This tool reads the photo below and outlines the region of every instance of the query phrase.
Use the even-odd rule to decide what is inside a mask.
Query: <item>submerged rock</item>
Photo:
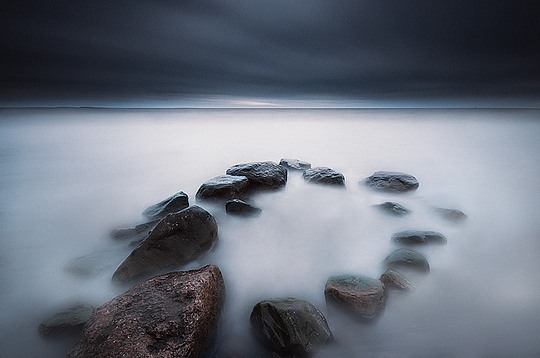
[[[313,352],[320,346],[328,343],[334,339],[331,331],[323,314],[314,306],[310,303],[304,300],[295,298],[285,298],[283,299],[277,299],[261,301],[255,305],[250,316],[251,325],[258,337],[273,350],[279,353],[305,355]]]
[[[235,198],[241,195],[244,190],[247,186],[249,182],[248,178],[246,176],[222,175],[213,178],[202,184],[199,188],[196,194],[196,198],[200,200],[227,200]]]
[[[189,207],[189,201],[188,196],[185,192],[180,191],[158,203],[149,207],[142,212],[142,215],[146,217],[151,220],[161,219],[170,213],[177,212],[186,208]]]
[[[70,261],[64,268],[65,271],[80,278],[88,278],[97,276],[103,272],[114,268],[117,264],[117,260],[116,253],[111,250],[102,250],[78,257]]]
[[[304,180],[311,183],[314,183],[330,185],[345,186],[345,179],[344,175],[330,168],[326,167],[316,167],[304,171],[303,176]]]
[[[445,236],[438,232],[430,231],[407,230],[402,232],[394,233],[392,236],[391,240],[396,243],[404,245],[412,246],[433,244],[438,245],[443,245],[447,243],[447,240]]]
[[[353,313],[359,318],[365,320],[372,320],[383,311],[386,303],[384,284],[379,280],[363,276],[345,275],[331,276],[326,283],[324,292],[327,303],[335,305]]]
[[[248,178],[251,189],[278,189],[286,185],[287,179],[287,169],[275,162],[267,161],[265,162],[255,162],[239,164],[230,167],[226,172],[226,174],[236,176],[244,176]]]
[[[410,269],[421,272],[430,272],[430,266],[426,258],[421,254],[415,251],[408,249],[402,249],[404,248],[396,250],[390,254],[385,258],[384,263],[387,269],[394,269],[398,270],[401,268]]]
[[[136,248],[130,254],[117,269],[113,276],[113,280],[119,282],[127,282],[145,278],[177,268],[190,262],[210,250],[216,241],[218,230],[216,222],[212,215],[198,206],[192,206],[179,212],[170,214],[163,218],[143,242]]]
[[[464,220],[468,217],[466,214],[459,210],[455,209],[439,208],[434,208],[435,212],[441,217],[449,221],[454,222],[460,222]]]
[[[405,173],[384,171],[379,171],[360,182],[370,187],[375,190],[385,192],[395,192],[395,193],[412,191],[416,190],[419,186],[417,179],[413,176]]]
[[[292,159],[284,158],[280,160],[279,164],[290,170],[295,170],[302,171],[311,168],[311,164],[307,162],[296,159]]]
[[[383,273],[380,277],[380,281],[384,283],[385,287],[388,289],[392,289],[400,291],[410,292],[415,290],[414,285],[402,275],[398,272],[390,269]]]
[[[254,216],[258,215],[263,211],[259,208],[251,205],[241,200],[237,199],[233,199],[226,203],[226,212],[231,215],[248,216]]]
[[[80,333],[84,325],[89,319],[95,310],[93,306],[83,303],[78,303],[69,307],[64,310],[53,315],[42,322],[39,326],[39,333],[45,337],[50,337],[71,334]]]
[[[135,240],[141,239],[147,236],[153,229],[159,221],[159,219],[144,223],[140,224],[132,228],[121,228],[113,230],[111,233],[112,238],[120,240],[129,239],[137,239]]]
[[[225,299],[225,287],[221,272],[217,266],[208,265],[197,270],[169,273],[155,277],[136,286],[99,307],[85,326],[80,340],[67,357],[203,357],[212,345]]]
[[[409,210],[400,204],[395,202],[387,202],[374,206],[376,207],[382,211],[386,213],[391,214],[395,216],[402,216],[406,215],[410,213],[410,210]]]

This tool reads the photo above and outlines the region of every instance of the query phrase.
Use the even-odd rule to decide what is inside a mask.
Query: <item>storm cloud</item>
[[[267,98],[305,96],[334,96],[353,99],[480,96],[530,98],[540,96],[540,6],[534,1],[339,1],[234,0],[90,1],[73,0],[49,2],[20,1],[10,5],[0,16],[2,30],[1,91],[4,98],[76,97],[117,98],[144,96],[164,97],[233,95]]]

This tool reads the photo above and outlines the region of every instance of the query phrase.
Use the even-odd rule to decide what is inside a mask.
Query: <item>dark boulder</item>
[[[263,211],[259,208],[251,205],[241,200],[237,199],[234,199],[226,202],[226,211],[228,214],[242,216],[256,216],[258,215]]]
[[[396,216],[402,216],[406,215],[410,213],[410,210],[406,208],[398,203],[394,202],[387,202],[374,206],[376,207],[382,211],[389,214]]]
[[[225,173],[229,175],[240,176],[244,176],[248,178],[251,189],[278,189],[285,186],[287,181],[287,169],[275,162],[267,161],[265,162],[254,162],[235,165],[229,168]]]
[[[403,245],[412,246],[433,244],[438,245],[443,245],[447,243],[447,240],[445,236],[439,232],[431,231],[408,230],[392,234],[391,240],[396,243]]]
[[[122,228],[116,229],[111,232],[111,237],[118,240],[125,240],[129,239],[134,240],[138,240],[143,238],[147,236],[153,229],[159,221],[159,219],[144,223],[131,228]]]
[[[314,183],[330,185],[343,186],[345,185],[345,179],[344,175],[332,169],[325,167],[316,167],[304,171],[303,176],[304,180],[311,183]]]
[[[390,269],[383,273],[380,277],[380,281],[384,283],[385,287],[389,290],[393,289],[394,290],[407,292],[414,291],[414,285],[402,275],[398,272]]]
[[[395,193],[412,191],[416,190],[419,186],[417,179],[411,175],[398,172],[379,171],[368,177],[360,182],[370,187],[375,190],[385,192],[393,192]]]
[[[227,200],[235,198],[241,195],[244,190],[247,186],[249,182],[248,178],[246,176],[222,175],[213,178],[207,181],[200,186],[196,194],[196,198],[200,200]]]
[[[460,210],[455,209],[439,208],[435,208],[435,212],[442,218],[455,223],[461,222],[467,219],[467,215]]]
[[[277,299],[261,301],[255,305],[250,316],[251,325],[258,337],[268,346],[273,350],[279,353],[288,354],[295,354],[301,356],[314,352],[320,346],[333,341],[333,336],[325,318],[321,312],[314,306],[305,300],[294,298],[285,298],[283,299]]]
[[[217,239],[218,228],[215,220],[211,214],[197,206],[192,206],[179,212],[170,214],[163,218],[143,242],[136,248],[132,252],[117,269],[113,276],[113,280],[119,282],[127,282],[142,279],[180,267],[199,257],[211,249]]]
[[[95,309],[93,306],[83,303],[77,303],[53,315],[45,320],[40,324],[38,329],[40,334],[44,337],[53,337],[74,334],[78,334],[82,331],[84,324],[88,321]]]
[[[384,263],[387,269],[393,269],[397,270],[402,269],[408,269],[421,272],[430,272],[430,266],[426,258],[421,254],[415,251],[408,249],[402,249],[404,248],[396,250],[390,254],[385,258]]]
[[[86,324],[79,342],[69,353],[68,357],[201,357],[208,353],[208,349],[212,346],[225,298],[225,286],[220,270],[217,266],[208,265],[197,270],[169,273],[155,277],[136,286],[99,307]]]
[[[185,192],[180,191],[158,203],[149,207],[142,212],[142,215],[151,220],[161,219],[167,215],[167,214],[177,212],[189,207],[189,201],[188,196]]]
[[[296,159],[292,159],[285,158],[281,159],[279,164],[284,167],[290,170],[295,170],[302,171],[311,168],[311,164],[307,162]]]

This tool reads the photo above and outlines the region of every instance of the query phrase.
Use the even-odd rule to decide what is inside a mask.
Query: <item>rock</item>
[[[460,222],[464,220],[468,217],[466,214],[461,211],[456,209],[436,208],[435,207],[435,212],[441,217],[449,221],[454,222]]]
[[[212,346],[225,298],[225,287],[221,272],[217,266],[209,265],[196,270],[180,272],[171,272],[143,282],[99,307],[85,326],[80,340],[67,356],[72,358],[93,357],[203,357]]]
[[[196,198],[200,200],[227,200],[235,198],[241,195],[241,194],[247,186],[249,182],[248,178],[245,176],[222,175],[213,178],[202,184],[199,188],[196,194]]]
[[[226,202],[226,212],[231,215],[250,216],[254,216],[258,215],[263,211],[259,208],[251,205],[241,200],[237,199],[234,199]]]
[[[69,262],[64,268],[65,271],[80,278],[87,278],[94,277],[105,271],[113,269],[117,265],[117,261],[116,253],[111,250],[99,250],[101,251],[94,252],[84,256],[78,257]]]
[[[124,228],[116,229],[111,232],[111,237],[118,240],[131,239],[141,239],[147,236],[153,229],[159,221],[159,220],[154,220],[146,223],[140,224],[132,228]]]
[[[304,171],[303,176],[304,180],[311,183],[316,183],[330,185],[345,186],[345,179],[344,175],[332,169],[325,167],[316,167]]]
[[[50,337],[78,333],[81,331],[84,325],[89,319],[92,314],[95,310],[93,306],[83,303],[77,303],[60,312],[53,315],[45,320],[40,324],[38,329],[40,334],[45,337]]]
[[[256,162],[234,165],[225,172],[229,175],[242,176],[248,177],[251,189],[278,189],[286,185],[287,179],[287,170],[282,166],[270,161],[264,162]]]
[[[397,269],[401,268],[410,269],[421,272],[430,272],[430,266],[426,258],[421,254],[415,251],[408,249],[403,249],[403,248],[394,251],[385,258],[384,263],[387,269]]]
[[[412,191],[416,190],[419,186],[417,179],[413,176],[406,174],[398,172],[379,171],[374,173],[374,174],[360,182],[367,185],[373,189],[378,191],[387,192],[393,192],[395,193]]]
[[[445,236],[438,232],[430,231],[407,230],[402,232],[394,233],[392,236],[391,240],[396,243],[404,245],[412,246],[433,244],[438,245],[443,245],[447,243],[447,240]]]
[[[279,164],[284,167],[290,170],[295,170],[302,171],[311,168],[311,164],[307,162],[296,159],[290,159],[285,158],[281,159]]]
[[[386,302],[384,284],[379,280],[363,276],[343,275],[329,277],[326,283],[324,292],[327,303],[337,306],[351,312],[359,318],[368,321],[373,319],[379,315],[384,309]]]
[[[116,270],[113,276],[113,281],[122,282],[128,282],[145,278],[177,268],[188,263],[209,251],[217,239],[218,228],[215,220],[211,214],[197,206],[192,206],[179,212],[169,214],[158,223],[154,229],[142,243],[136,248],[131,253]]]
[[[262,301],[255,305],[250,316],[251,325],[258,337],[273,350],[279,353],[304,355],[314,352],[318,347],[332,341],[333,336],[325,318],[321,312],[314,306],[305,300],[288,297],[290,298],[268,300]]]
[[[415,290],[414,285],[402,275],[398,272],[390,269],[383,273],[380,277],[380,281],[384,284],[387,289],[392,289],[400,291],[410,292]]]
[[[386,202],[375,206],[386,213],[391,214],[395,216],[403,216],[409,214],[410,212],[411,211],[398,203],[394,202]]]
[[[177,212],[189,207],[189,201],[188,196],[185,192],[180,191],[158,203],[149,207],[142,212],[142,215],[146,217],[151,220],[160,219],[166,216],[167,214]]]

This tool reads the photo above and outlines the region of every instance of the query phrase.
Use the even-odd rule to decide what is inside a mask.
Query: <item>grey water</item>
[[[142,223],[141,211],[181,189],[190,196],[190,203],[202,206],[215,216],[219,226],[219,242],[210,253],[183,270],[213,262],[222,269],[228,293],[218,344],[224,356],[228,350],[249,351],[254,344],[249,332],[249,314],[253,305],[262,299],[291,296],[307,299],[326,315],[337,342],[316,352],[315,357],[531,357],[540,355],[540,259],[540,110],[466,110],[422,109],[393,110],[224,109],[133,110],[97,109],[5,109],[0,112],[0,357],[62,357],[74,346],[75,339],[43,339],[38,332],[39,322],[71,303],[82,301],[98,306],[123,291],[110,282],[111,274],[132,249],[127,242],[112,240],[110,230]],[[420,250],[430,261],[431,271],[427,276],[411,278],[416,286],[414,293],[390,295],[385,312],[376,323],[368,325],[332,315],[326,308],[323,292],[325,281],[332,274],[349,273],[378,277],[382,272],[381,260],[396,248],[390,241],[392,233],[407,229],[438,230],[448,238],[448,244]],[[261,216],[249,219],[228,216],[221,207],[195,201],[195,194],[200,184],[238,163],[271,160],[277,162],[282,158],[296,158],[339,171],[347,177],[345,190],[304,183],[300,173],[290,172],[286,189],[253,197],[253,203],[264,210]],[[421,184],[416,192],[406,195],[378,194],[357,183],[377,170],[400,171],[414,175]],[[396,201],[413,211],[406,217],[387,216],[372,206],[387,201]],[[437,207],[463,210],[469,218],[459,223],[447,221],[435,212]]]

